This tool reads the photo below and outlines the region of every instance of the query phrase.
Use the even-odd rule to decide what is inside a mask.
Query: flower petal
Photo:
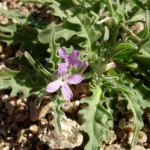
[[[79,68],[82,66],[82,61],[80,60],[76,60],[74,61],[73,61],[71,65]]]
[[[63,83],[61,89],[63,95],[65,99],[70,100],[72,97],[73,99],[73,94],[69,86],[65,83]]]
[[[83,66],[87,68],[89,64],[88,63],[86,60],[84,63],[83,61]]]
[[[79,56],[79,51],[78,50],[74,50],[71,54],[69,58],[71,59],[69,60],[76,60]]]
[[[72,84],[77,84],[81,82],[82,80],[82,76],[79,74],[74,74],[76,75],[69,76],[66,80],[67,83]]]
[[[68,55],[65,49],[61,47],[60,49],[59,47],[58,54],[59,56],[63,57],[66,62],[68,62]]]
[[[47,85],[46,90],[47,92],[52,93],[56,91],[62,84],[62,82],[59,78],[59,80],[54,80],[56,81],[51,82]]]
[[[62,64],[58,64],[58,72],[59,76],[64,76],[67,72],[67,65],[63,63]]]

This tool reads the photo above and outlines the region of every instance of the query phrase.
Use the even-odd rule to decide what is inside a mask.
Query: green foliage
[[[71,0],[67,1],[61,0],[22,0],[25,2],[39,3],[44,5],[43,9],[40,13],[48,10],[53,12],[52,15],[54,22],[49,17],[46,22],[39,16],[35,19],[32,14],[25,16],[21,15],[15,11],[12,11],[0,9],[0,13],[4,15],[10,20],[14,19],[18,21],[18,24],[15,24],[11,21],[5,25],[0,24],[0,41],[7,44],[7,48],[13,45],[17,46],[20,52],[15,58],[11,57],[8,60],[8,67],[0,70],[0,90],[9,88],[11,91],[11,95],[15,95],[20,91],[22,91],[25,98],[35,93],[38,97],[35,104],[38,108],[45,94],[45,88],[47,84],[57,78],[57,69],[58,65],[61,61],[57,54],[59,47],[65,47],[70,52],[74,49],[80,49],[80,59],[89,62],[89,66],[83,75],[83,79],[89,79],[85,82],[92,82],[93,80],[96,82],[95,86],[91,86],[92,96],[84,98],[80,100],[81,104],[86,105],[86,107],[79,111],[85,120],[80,129],[88,135],[89,139],[85,149],[90,149],[94,150],[99,148],[102,146],[102,142],[107,142],[109,129],[113,127],[113,118],[120,110],[117,109],[116,104],[119,100],[120,95],[127,103],[126,108],[132,113],[135,126],[133,138],[131,145],[133,147],[136,145],[139,132],[143,126],[142,116],[143,110],[150,107],[150,85],[150,15],[149,0],[142,1],[138,0],[129,1],[127,0],[120,1],[102,0]],[[54,111],[55,130],[60,136],[61,132],[61,127],[60,120],[62,115],[65,115],[60,108],[63,101],[58,92],[57,95],[50,97],[54,99],[55,105],[53,109]],[[134,26],[138,22],[144,23],[144,28],[138,33],[131,31],[130,27]],[[116,65],[107,69],[111,61]],[[14,49],[12,53],[17,53]],[[99,74],[97,76],[93,75],[95,73]]]
[[[100,147],[102,146],[102,142],[104,141],[106,142],[108,141],[108,137],[109,127],[112,127],[113,121],[112,122],[112,117],[108,110],[102,105],[102,100],[101,98],[102,90],[100,86],[96,86],[92,88],[92,92],[93,92],[91,97],[88,97],[81,100],[82,105],[83,104],[87,104],[88,106],[81,110],[80,111],[79,113],[82,115],[85,120],[85,122],[81,125],[80,130],[83,131],[89,135],[89,140],[86,146],[85,145],[85,150],[90,150],[88,149],[97,150],[99,146]]]
[[[65,115],[63,111],[60,109],[62,104],[64,101],[61,97],[57,96],[55,99],[55,107],[54,105],[53,110],[55,115],[54,116],[55,130],[58,135],[61,135],[61,125],[60,121],[62,116]]]
[[[45,82],[40,76],[36,76],[36,80],[33,80],[34,76],[34,75],[32,76],[33,71],[29,70],[26,68],[22,68],[22,69],[18,71],[14,71],[6,68],[7,69],[2,69],[0,72],[0,87],[1,91],[3,89],[11,88],[11,96],[15,96],[18,92],[23,92],[23,97],[27,97],[31,95],[32,94],[38,94],[45,84]]]

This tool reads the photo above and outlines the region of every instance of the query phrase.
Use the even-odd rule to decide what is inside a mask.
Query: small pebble
[[[1,94],[1,100],[4,104],[9,98],[10,97],[6,94],[3,94],[2,96]]]
[[[44,118],[40,120],[40,124],[43,126],[47,125],[48,123],[47,119]]]
[[[10,109],[14,108],[16,104],[15,105],[15,101],[11,101],[13,100],[9,101],[6,101],[5,103],[5,107],[6,109]]]
[[[110,130],[109,133],[109,142],[107,143],[112,144],[117,138],[115,132],[112,130]]]
[[[140,131],[138,139],[138,143],[146,143],[147,139],[147,135],[142,131]]]
[[[39,127],[37,125],[33,125],[29,127],[29,129],[33,134],[37,134],[39,131]]]

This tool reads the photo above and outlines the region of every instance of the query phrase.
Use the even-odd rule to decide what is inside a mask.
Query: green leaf
[[[51,73],[43,67],[35,62],[35,61],[30,54],[26,51],[25,50],[24,55],[30,64],[39,75],[40,76],[44,78],[49,78],[51,75]]]
[[[55,41],[55,30],[53,27],[51,30],[50,38],[51,40],[49,42],[49,47],[47,51],[50,53],[50,58],[46,58],[46,61],[50,64],[52,65],[51,71],[55,71],[57,68],[58,63],[59,59],[58,54],[57,56],[58,49],[58,45]]]
[[[31,95],[32,94],[39,94],[39,93],[43,88],[46,84],[44,80],[39,76],[34,74],[35,72],[22,67],[20,67],[22,68],[18,71],[11,70],[7,68],[1,70],[0,73],[0,90],[7,89],[11,89],[11,95],[14,96],[19,92],[23,92],[23,97],[27,97]],[[33,79],[34,77],[34,81]]]
[[[51,7],[54,11],[54,15],[61,18],[62,19],[67,17],[65,13],[65,11],[63,11],[60,5],[60,3],[54,0],[22,0],[23,2],[34,3],[38,3],[45,4],[47,6]]]
[[[146,10],[145,6],[144,5],[141,1],[137,0],[134,0],[134,1],[138,6],[144,10]]]
[[[11,88],[12,90],[10,95],[13,96],[15,96],[17,93],[18,92],[22,91],[24,96],[24,97],[28,97],[30,94],[29,95],[31,88],[26,86],[23,86],[23,82],[22,85],[20,81],[20,83],[16,82],[18,81],[12,77],[10,78],[0,79],[0,90]]]
[[[96,150],[103,145],[102,144],[103,141],[107,142],[108,140],[108,134],[110,125],[110,121],[112,124],[112,117],[108,110],[106,110],[104,106],[102,104],[101,96],[102,92],[101,88],[98,86],[97,86],[92,89],[92,91],[93,93],[91,97],[89,97],[81,99],[81,104],[87,104],[88,106],[83,109],[79,111],[79,114],[83,115],[83,117],[85,120],[85,122],[81,125],[80,130],[83,131],[89,135],[89,140],[87,144],[84,149],[87,150]]]
[[[76,31],[73,30],[72,26],[69,25],[69,23],[65,23],[63,24],[55,25],[54,27],[50,27],[46,29],[40,31],[38,35],[38,40],[42,43],[46,44],[50,42],[52,39],[51,40],[52,28],[56,29],[55,30],[55,40],[57,40],[61,38],[63,38],[67,41],[68,40],[74,35],[76,34]]]
[[[135,95],[134,93],[134,96],[132,93],[132,95],[129,93],[125,94],[124,92],[123,94],[128,102],[128,109],[132,109],[131,110],[133,114],[134,120],[134,125],[135,125],[133,137],[131,144],[132,147],[136,146],[140,130],[142,129],[143,125],[142,116],[143,112],[141,106],[141,101],[143,101],[142,97],[137,93],[136,94],[134,90]]]
[[[150,40],[150,12],[148,9],[146,12],[146,28],[144,29],[145,31],[144,33],[144,37],[142,41],[138,44],[139,48],[140,49],[141,49],[147,46],[148,44],[149,46]]]
[[[142,129],[143,125],[142,117],[143,111],[141,106],[143,99],[142,95],[141,95],[135,90],[131,88],[127,87],[127,86],[120,82],[120,84],[116,83],[114,87],[113,85],[113,88],[119,91],[121,91],[128,103],[127,108],[133,113],[134,125],[135,125],[133,137],[131,144],[132,147],[136,146],[138,137],[139,135],[139,131]],[[122,86],[119,85],[122,84]]]
[[[28,18],[26,17],[28,16],[24,16],[14,11],[7,10],[1,9],[0,8],[0,13],[4,14],[7,18],[12,19],[16,19],[17,20],[22,24],[26,23]]]
[[[134,54],[138,52],[139,51],[135,51],[138,49],[137,45],[131,42],[124,42],[126,43],[121,43],[117,44],[114,48],[114,50],[113,50],[108,54],[111,58],[116,57],[119,59],[122,59],[127,58],[127,59],[133,55]]]
[[[54,101],[55,101],[55,106],[52,108],[54,112],[54,118],[55,130],[58,135],[61,135],[61,125],[60,121],[62,116],[65,115],[63,111],[60,109],[62,104],[64,101],[63,99],[62,101],[62,98],[58,96],[57,96]]]
[[[95,51],[95,52],[97,51],[99,47],[96,44],[97,40],[99,39],[101,34],[100,35],[99,29],[97,29],[91,21],[91,19],[86,13],[85,15],[81,13],[79,13],[74,16],[67,19],[67,21],[75,26],[76,25],[80,27],[80,31],[77,34],[78,37],[81,37],[85,39],[85,41],[86,42],[82,43],[83,50],[84,49],[87,51],[88,55],[89,55],[91,51]]]

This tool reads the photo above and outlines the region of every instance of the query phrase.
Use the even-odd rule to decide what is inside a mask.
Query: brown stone
[[[30,103],[30,119],[31,121],[35,121],[40,120],[45,117],[49,110],[54,106],[54,102],[50,101],[50,99],[46,99],[48,100],[43,100],[40,107],[38,108],[36,108],[35,104],[32,100]]]
[[[33,134],[37,134],[39,131],[39,127],[37,125],[33,125],[29,127],[29,129]]]

